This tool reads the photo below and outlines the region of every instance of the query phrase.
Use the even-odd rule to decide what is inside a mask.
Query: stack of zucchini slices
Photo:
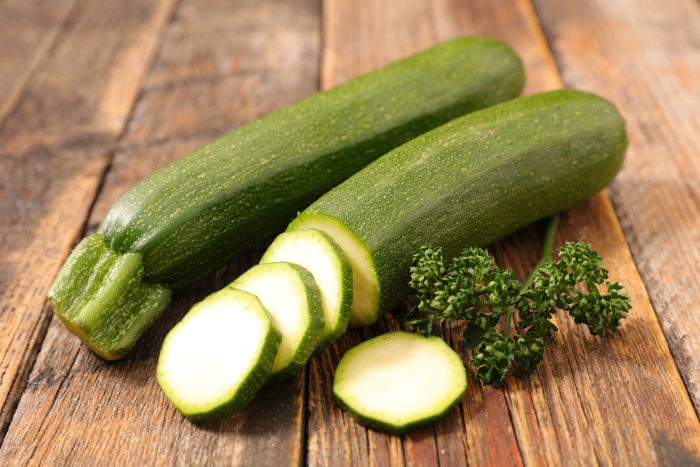
[[[311,356],[327,349],[347,328],[353,299],[352,269],[348,260],[339,247],[327,234],[315,229],[285,232],[277,237],[258,264],[236,279],[232,284],[196,305],[180,323],[170,332],[165,340],[158,364],[157,379],[166,395],[183,414],[194,421],[215,420],[242,410],[265,382],[282,380],[301,371]]]

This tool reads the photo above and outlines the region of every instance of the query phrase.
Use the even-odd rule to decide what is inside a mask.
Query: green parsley
[[[422,247],[420,253],[414,255],[410,285],[417,292],[410,297],[411,307],[406,318],[411,330],[426,335],[430,335],[435,321],[461,320],[467,322],[463,335],[463,345],[472,351],[471,365],[476,369],[476,377],[495,387],[504,385],[506,373],[514,363],[528,371],[534,370],[543,357],[545,339],[558,330],[550,320],[557,310],[568,312],[578,324],[585,324],[591,334],[605,336],[608,331],[615,332],[631,308],[629,295],[623,291],[619,283],[606,282],[608,271],[601,267],[601,258],[588,244],[568,242],[556,251],[560,260],[554,261],[551,254],[558,217],[554,216],[550,221],[544,241],[543,256],[523,285],[516,279],[512,270],[499,268],[485,249],[467,248],[447,269],[440,248]],[[510,336],[511,321],[517,312],[519,331]],[[499,323],[505,315],[504,331],[499,331]],[[605,293],[601,293],[599,286],[604,285]]]

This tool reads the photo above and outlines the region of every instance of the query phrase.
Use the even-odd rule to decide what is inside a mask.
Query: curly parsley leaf
[[[417,292],[410,297],[411,307],[406,317],[411,330],[429,336],[436,320],[442,323],[449,320],[466,321],[462,344],[472,352],[471,364],[475,369],[478,378],[495,387],[504,384],[506,374],[514,363],[529,372],[536,369],[544,354],[544,339],[558,330],[551,320],[558,310],[568,312],[577,324],[585,324],[591,334],[605,336],[607,332],[615,332],[631,308],[629,295],[623,291],[619,283],[605,282],[609,272],[601,266],[602,260],[589,244],[568,242],[557,251],[559,259],[555,262],[550,255],[558,216],[550,222],[545,241],[545,254],[523,285],[517,281],[512,270],[499,268],[485,249],[467,248],[446,269],[441,248],[424,247],[414,256],[410,285]],[[510,335],[511,319],[517,315],[519,332]],[[505,316],[505,326],[500,330],[500,321]],[[605,284],[605,293],[601,293],[599,286]]]

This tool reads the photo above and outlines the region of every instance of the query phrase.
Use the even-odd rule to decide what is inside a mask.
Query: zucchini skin
[[[476,246],[483,247],[537,220],[559,212],[584,201],[605,187],[621,168],[628,143],[624,121],[613,105],[600,97],[574,90],[560,90],[517,99],[464,116],[423,135],[392,151],[317,200],[290,225],[289,230],[308,227],[308,223],[320,218],[332,218],[339,222],[360,240],[370,255],[379,293],[376,314],[361,325],[370,324],[408,295],[412,255],[423,245],[442,246],[446,259],[455,256],[465,247]]]
[[[281,232],[303,207],[383,154],[420,134],[463,114],[513,98],[520,93],[524,80],[521,62],[507,45],[491,39],[473,36],[448,41],[296,103],[242,127],[193,153],[161,169],[139,183],[117,201],[100,225],[99,232],[109,247],[119,253],[139,253],[143,256],[144,274],[148,281],[178,289],[194,284],[249,249]]]
[[[450,40],[282,109],[241,128],[153,173],[128,191],[110,210],[90,242],[78,245],[66,264],[79,257],[82,273],[62,271],[48,293],[55,312],[70,331],[79,335],[85,344],[103,358],[122,358],[133,346],[143,330],[165,310],[172,290],[188,287],[210,275],[242,253],[283,231],[288,222],[302,209],[322,194],[383,154],[418,135],[460,115],[518,96],[525,81],[521,61],[507,45],[491,39],[475,36]],[[80,250],[101,242],[114,254],[138,256],[139,270],[128,274],[140,285],[119,306],[125,308],[125,323],[112,323],[109,329],[94,330],[101,335],[99,344],[82,330],[80,309],[69,309],[62,305],[81,306],[73,296],[89,298],[91,270],[100,268],[100,259]],[[104,281],[100,292],[103,298],[91,308],[92,322],[107,322],[125,288],[121,282]],[[118,348],[111,342],[109,332],[120,332]]]
[[[143,279],[143,268],[140,254],[119,255],[107,248],[100,234],[96,234],[82,240],[69,257],[48,292],[48,299],[65,327],[80,338],[85,345],[102,358],[109,360],[115,360],[126,356],[138,338],[161,314],[171,297],[169,288],[156,284],[148,284]]]

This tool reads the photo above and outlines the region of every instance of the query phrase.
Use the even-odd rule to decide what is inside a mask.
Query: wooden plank
[[[62,34],[50,57],[35,75],[20,104],[0,132],[0,255],[3,259],[0,268],[0,378],[0,439],[4,434],[28,377],[51,315],[45,305],[45,293],[64,259],[82,231],[87,213],[140,87],[141,78],[155,47],[159,33],[170,14],[171,0],[156,0],[148,2],[85,2]]]
[[[620,0],[613,3],[601,1],[584,2],[537,0],[536,4],[567,85],[596,92],[613,98],[627,120],[631,143],[624,169],[612,185],[610,194],[676,362],[696,408],[700,412],[700,334],[694,331],[700,326],[700,315],[697,311],[700,299],[700,160],[696,149],[700,146],[700,52],[700,3],[692,0],[665,2],[658,0],[639,2]]]
[[[348,465],[356,462],[365,465],[432,465],[437,463],[437,442],[433,427],[399,438],[363,428],[355,423],[350,416],[335,405],[332,393],[333,373],[341,356],[348,349],[366,339],[400,327],[397,321],[388,316],[371,328],[349,330],[325,354],[313,358],[308,365],[309,377],[309,407],[307,464],[312,465]],[[420,21],[429,8],[429,4],[418,0],[405,0],[389,2],[325,0],[323,6],[323,19],[324,37],[320,87],[327,89],[364,73],[433,45],[437,41],[431,24]]]
[[[368,1],[351,3],[327,0],[324,4],[324,49],[322,75],[322,87],[327,88],[444,40],[461,35],[478,33],[494,36],[511,44],[522,58],[529,73],[525,93],[560,86],[551,56],[541,53],[547,47],[542,37],[537,34],[539,25],[526,15],[522,15],[522,5],[515,2],[500,2],[499,6],[486,2],[469,2],[404,0],[387,4]],[[382,448],[387,444],[380,435],[378,443],[371,442],[376,433],[368,431],[368,448],[356,443],[357,438],[362,439],[361,427],[352,427],[352,421],[335,407],[331,397],[332,371],[343,352],[360,341],[357,331],[349,331],[352,337],[338,342],[333,352],[335,359],[326,354],[313,360],[310,365],[309,463],[330,464],[346,463],[374,450],[382,454],[385,462],[396,463],[413,460],[417,455],[425,463],[425,453],[433,452],[442,463],[502,463],[512,465],[522,463],[505,398],[495,390],[484,388],[470,375],[469,393],[463,398],[460,410],[453,412],[434,429],[438,435],[432,446],[416,446],[411,436],[404,439],[404,452]],[[497,448],[484,442],[486,436],[502,440]],[[394,330],[399,325],[385,318],[381,326]],[[424,445],[428,438],[422,430],[418,437]],[[350,439],[343,445],[336,442],[337,438]],[[349,427],[354,436],[342,435]],[[369,335],[379,334],[382,330],[372,329]],[[313,410],[314,404],[323,406],[323,410]],[[484,403],[488,408],[488,418],[483,410]],[[462,425],[467,425],[466,434]]]
[[[199,426],[184,419],[163,395],[154,377],[157,357],[165,335],[194,303],[228,283],[259,260],[262,248],[241,258],[215,278],[176,296],[166,314],[139,342],[129,358],[116,362],[105,362],[88,351],[54,319],[35,366],[28,389],[20,403],[0,454],[10,463],[37,463],[49,458],[77,464],[178,464],[295,465],[303,459],[305,372],[291,380],[263,388],[247,411],[217,423]],[[117,151],[88,223],[88,232],[94,230],[111,204],[133,184],[158,168],[254,118],[312,94],[317,90],[320,40],[320,8],[316,1],[233,2],[214,0],[188,0],[180,5],[164,36],[163,43]]]
[[[435,3],[433,16],[442,41],[463,34],[481,34],[496,38],[510,45],[522,59],[526,72],[524,95],[562,87],[554,64],[537,21],[528,2],[516,0],[475,0],[467,3],[450,0]],[[468,390],[460,405],[465,431],[463,439],[453,445],[463,445],[468,463],[479,465],[507,465],[536,464],[547,460],[547,450],[532,451],[532,438],[543,438],[537,429],[526,433],[520,428],[523,414],[516,412],[508,390],[497,390],[484,385],[474,377],[473,370],[468,366]],[[450,326],[450,340],[465,362],[469,361],[469,352],[460,346],[462,325]],[[440,448],[440,452],[451,453],[458,452],[448,444],[445,449]],[[504,242],[518,242],[516,234]],[[508,258],[504,265],[513,267],[512,258]],[[442,424],[450,424],[449,416]],[[534,412],[530,410],[528,415],[534,416]]]
[[[435,427],[439,461],[452,464],[588,464],[620,462],[631,464],[659,463],[669,459],[693,462],[700,445],[700,425],[683,386],[607,195],[603,192],[590,201],[566,213],[557,240],[589,241],[600,251],[615,280],[621,280],[634,297],[634,312],[619,334],[602,339],[592,337],[566,317],[558,321],[561,330],[548,346],[546,358],[538,371],[529,375],[516,372],[504,390],[494,390],[475,380],[470,369],[469,387],[459,407]],[[528,77],[525,93],[533,93],[563,86],[531,3],[524,0],[423,2],[406,0],[377,6],[372,2],[347,3],[332,1],[324,2],[324,53],[322,83],[325,88],[441,40],[467,33],[485,33],[511,44],[523,59]],[[309,464],[339,464],[372,456],[373,448],[384,462],[398,464],[427,451],[416,450],[411,439],[403,438],[404,453],[389,449],[392,441],[379,437],[373,442],[374,431],[364,432],[331,402],[332,370],[345,350],[363,339],[399,325],[386,318],[378,325],[363,331],[350,330],[329,353],[310,362]],[[522,279],[539,258],[540,230],[531,227],[492,246],[500,265],[514,268]],[[454,346],[460,339],[460,326],[453,326],[448,339]],[[469,357],[460,349],[466,363]]]
[[[527,464],[541,463],[556,464],[571,463],[573,458],[583,464],[620,462],[630,464],[655,463],[662,459],[697,460],[700,444],[700,427],[669,351],[607,195],[603,193],[587,203],[569,211],[559,230],[559,240],[587,241],[600,251],[614,280],[620,280],[633,295],[635,310],[620,334],[603,339],[593,338],[566,318],[559,321],[560,331],[547,351],[547,359],[535,374],[510,378],[505,393],[523,458]],[[528,70],[528,93],[561,87],[560,79],[548,50],[533,7],[528,1],[514,2],[473,2],[469,10],[471,16],[480,18],[478,25],[490,25],[492,21],[484,21],[488,11],[493,11],[500,22],[498,27],[490,26],[478,30],[498,37],[513,45],[528,66],[534,56],[539,55],[541,65]],[[540,255],[532,245],[539,245],[539,236],[529,229],[493,245],[496,257],[524,278]],[[522,51],[528,42],[530,51]],[[582,69],[580,73],[590,73],[589,69]]]
[[[433,3],[433,15],[440,41],[466,34],[480,34],[502,40],[514,49],[523,62],[526,73],[526,81],[523,95],[560,88],[562,85],[555,65],[536,17],[528,0],[472,0],[468,2],[462,2],[458,0],[443,0]]]
[[[77,0],[6,0],[0,4],[0,48],[3,52],[0,56],[0,127],[18,103],[33,73],[45,59],[52,46],[57,43],[57,38],[74,8]]]
[[[557,464],[575,459],[583,465],[620,463],[624,465],[667,463],[674,465],[691,465],[700,461],[700,426],[666,343],[619,227],[614,221],[612,205],[603,193],[565,213],[557,237],[558,246],[565,240],[587,241],[604,257],[604,266],[611,270],[611,279],[621,281],[632,296],[634,309],[618,333],[604,338],[593,337],[567,317],[556,319],[560,330],[548,344],[545,360],[536,373],[515,375],[508,380],[507,394],[523,455],[531,461],[546,459],[547,463]],[[533,228],[494,246],[498,260],[516,267],[520,278],[528,272],[519,266],[534,262],[539,253],[519,248],[524,244],[536,245],[539,236]]]
[[[458,463],[473,462],[478,463],[499,458],[511,464],[521,462],[513,429],[510,425],[505,398],[489,398],[490,405],[500,417],[491,416],[490,420],[484,420],[490,434],[503,440],[499,450],[491,449],[479,439],[469,438],[464,433],[461,417],[462,409],[455,411],[434,428],[430,428],[402,437],[403,450],[396,446],[396,439],[370,430],[363,434],[363,428],[353,424],[351,418],[335,407],[331,392],[334,369],[343,353],[361,340],[400,327],[392,318],[384,318],[380,324],[364,331],[350,330],[328,353],[312,360],[309,366],[309,452],[307,458],[309,464],[331,465],[346,464],[354,459],[368,459],[379,464],[435,464],[439,461]],[[322,73],[322,88],[329,88],[351,78],[455,36],[478,32],[475,24],[479,21],[470,16],[469,5],[457,3],[408,0],[386,3],[368,1],[350,2],[327,0],[324,4],[324,48]],[[546,67],[525,40],[525,45],[518,52],[525,57],[530,69]],[[493,12],[486,11],[486,22],[497,28]],[[528,35],[527,29],[520,28],[509,38],[517,42],[516,34]],[[483,435],[482,424],[476,422],[473,429]],[[471,407],[472,399],[466,397],[462,400]],[[476,387],[471,380],[470,388]],[[338,439],[347,440],[338,444]]]

